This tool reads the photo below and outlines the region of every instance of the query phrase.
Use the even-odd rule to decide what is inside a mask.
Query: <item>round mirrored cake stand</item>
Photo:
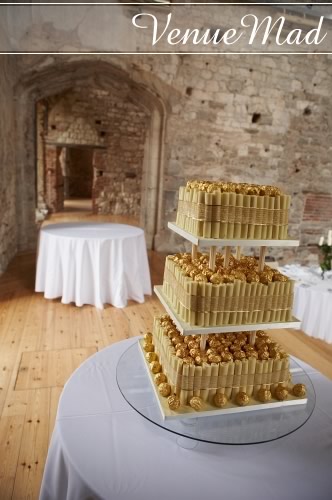
[[[116,372],[117,384],[123,396],[132,408],[145,418],[154,424],[177,435],[177,443],[184,448],[193,448],[200,442],[229,445],[245,445],[263,443],[279,439],[292,433],[304,425],[310,417],[314,409],[316,397],[313,385],[308,375],[292,357],[290,365],[293,383],[305,383],[307,390],[307,400],[305,404],[262,410],[194,418],[164,419],[162,415],[141,354],[139,344],[135,343],[127,349],[119,359]]]

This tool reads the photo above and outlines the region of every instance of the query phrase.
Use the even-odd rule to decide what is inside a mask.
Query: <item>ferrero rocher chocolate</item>
[[[216,407],[221,408],[225,406],[227,404],[228,400],[226,395],[221,393],[216,393],[213,399],[214,404]]]
[[[249,272],[246,274],[247,282],[250,283],[254,283],[254,282],[258,283],[260,282],[260,278],[259,275],[255,272]]]
[[[159,362],[158,361],[154,361],[150,363],[150,369],[153,374],[156,374],[160,372],[161,370],[161,366]]]
[[[154,346],[153,344],[149,342],[145,342],[143,347],[146,353],[147,352],[153,352],[154,350]]]
[[[273,275],[272,281],[274,281],[285,282],[289,280],[287,276],[281,274],[281,273],[277,273]]]
[[[176,395],[172,395],[168,397],[168,404],[170,409],[174,411],[178,410],[180,406],[180,400]]]
[[[158,387],[158,390],[161,396],[166,397],[168,397],[170,395],[171,391],[171,386],[167,383],[163,382],[165,383],[161,383]]]
[[[272,277],[269,273],[262,271],[259,275],[260,283],[267,285],[272,281]]]
[[[144,339],[146,343],[152,343],[152,333],[150,332],[146,332],[144,336]]]
[[[280,385],[281,386],[277,386],[277,387],[275,390],[275,398],[281,401],[283,401],[287,399],[288,397],[288,392],[287,388],[284,387]]]
[[[257,399],[261,402],[266,402],[271,400],[272,396],[271,392],[269,389],[261,388],[257,393]]]
[[[269,355],[268,351],[262,349],[258,351],[258,359],[261,360],[265,360],[269,359]]]
[[[249,397],[246,393],[241,391],[242,392],[238,392],[235,398],[235,402],[240,406],[246,406],[249,402],[250,398]]]
[[[158,357],[156,353],[154,352],[147,352],[145,356],[148,362],[150,363],[154,361],[157,361],[158,359]]]
[[[231,353],[227,352],[223,352],[221,356],[222,356],[222,361],[227,362],[229,362],[233,360],[233,355]]]
[[[214,284],[218,285],[222,283],[222,276],[218,273],[214,273],[209,279],[212,284]]]
[[[194,359],[192,357],[188,356],[187,356],[183,358],[182,358],[184,363],[187,364],[191,365],[194,364]]]
[[[203,403],[202,399],[199,397],[195,396],[191,398],[189,403],[190,405],[194,410],[199,411],[202,409]]]
[[[201,355],[203,356],[196,356],[195,360],[195,364],[199,366],[201,366],[203,363],[207,363],[208,359],[209,358],[205,355]]]
[[[221,361],[221,356],[217,354],[210,354],[208,357],[208,362],[211,363],[220,363]]]
[[[190,349],[189,353],[191,357],[195,359],[195,357],[200,355],[200,350],[198,349]]]
[[[163,373],[157,373],[154,378],[156,385],[158,385],[158,386],[162,383],[167,382],[167,376]]]
[[[246,358],[246,355],[244,351],[240,350],[235,350],[233,354],[233,358],[236,360],[240,360]]]
[[[301,397],[301,398],[305,396],[306,394],[306,386],[303,384],[299,383],[294,385],[292,391],[293,395],[297,397]]]
[[[194,279],[195,279],[196,282],[203,282],[207,283],[208,282],[208,278],[203,274],[200,274],[196,275]]]

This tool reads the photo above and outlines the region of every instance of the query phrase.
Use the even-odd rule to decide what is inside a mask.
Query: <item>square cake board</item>
[[[167,397],[163,397],[159,394],[158,387],[154,382],[153,375],[150,370],[148,362],[145,357],[145,352],[143,348],[144,340],[139,338],[138,342],[140,351],[143,359],[143,363],[145,367],[157,401],[161,414],[164,420],[174,419],[195,418],[213,416],[226,414],[241,413],[252,411],[259,411],[268,410],[274,408],[289,406],[297,406],[307,404],[307,398],[296,398],[290,394],[286,401],[273,400],[267,403],[263,403],[253,400],[246,406],[240,407],[231,402],[228,402],[226,408],[217,408],[206,402],[204,402],[203,411],[196,411],[189,406],[181,405],[178,411],[174,411],[169,408],[167,400]]]

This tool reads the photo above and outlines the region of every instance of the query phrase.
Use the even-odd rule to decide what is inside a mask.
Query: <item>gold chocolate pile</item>
[[[242,256],[238,259],[231,255],[229,261],[227,269],[224,266],[224,256],[220,253],[216,253],[215,270],[209,269],[209,255],[198,252],[197,257],[193,260],[190,253],[178,253],[174,255],[169,255],[167,258],[174,261],[185,273],[189,277],[198,282],[209,282],[214,284],[233,283],[238,280],[249,283],[255,282],[265,284],[276,281],[284,282],[288,281],[288,277],[282,274],[277,270],[265,265],[263,271],[258,271],[258,262],[255,257],[247,256]]]
[[[256,334],[255,344],[251,345],[249,341],[250,337],[250,332],[215,334],[207,334],[206,348],[202,351],[200,348],[201,335],[188,335],[184,336],[180,334],[175,325],[169,316],[165,314],[160,319],[160,324],[163,330],[164,335],[167,335],[171,341],[176,351],[176,356],[182,359],[184,363],[200,366],[204,363],[210,364],[215,363],[230,362],[247,358],[254,357],[260,360],[277,359],[281,359],[288,356],[283,350],[280,345],[272,340],[265,331],[258,330]]]
[[[217,191],[222,192],[220,193],[229,192],[246,195],[267,196],[275,197],[283,194],[280,189],[274,186],[243,183],[239,183],[219,181],[190,180],[189,180],[186,186],[190,189],[197,189],[200,191],[211,193]]]

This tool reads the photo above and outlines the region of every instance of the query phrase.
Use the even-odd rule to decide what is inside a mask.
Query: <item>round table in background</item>
[[[316,267],[309,267],[293,264],[280,267],[280,271],[296,281],[294,297],[293,312],[294,316],[301,321],[301,330],[308,335],[319,339],[331,344],[332,340],[332,271],[325,272],[325,279],[322,279],[322,274],[320,268]]]
[[[36,292],[44,292],[45,298],[52,299],[62,296],[62,303],[67,304],[73,302],[78,306],[85,304],[90,304],[100,308],[107,303],[119,308],[127,306],[127,301],[131,299],[140,303],[144,302],[144,294],[151,295],[151,282],[144,233],[140,228],[123,224],[103,223],[67,223],[65,224],[51,224],[41,228],[40,235],[35,288]]]
[[[259,444],[231,446],[201,442],[192,450],[178,445],[178,435],[149,421],[132,408],[122,396],[117,383],[117,368],[119,360],[138,340],[130,339],[110,346],[85,361],[74,373],[66,384],[60,399],[57,416],[45,468],[40,495],[40,500],[79,500],[86,498],[113,500],[166,500],[172,498],[186,500],[200,500],[204,498],[226,498],[230,500],[281,500],[329,500],[332,487],[332,382],[307,365],[302,364],[310,376],[317,396],[315,408],[311,417],[300,429],[281,439]],[[146,411],[153,414],[156,403],[151,387],[139,383],[140,374],[133,368],[132,375],[138,398],[147,400]],[[245,423],[239,432],[245,432]]]

